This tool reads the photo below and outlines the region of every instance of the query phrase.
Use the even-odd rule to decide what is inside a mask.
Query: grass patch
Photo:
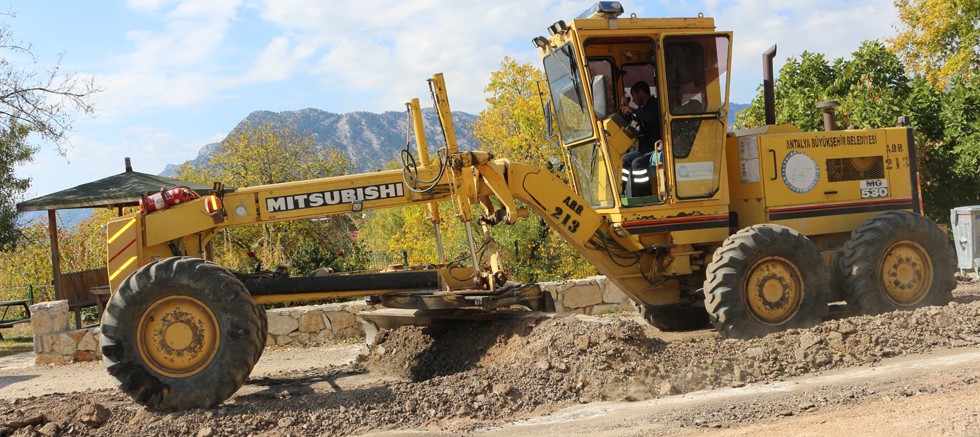
[[[30,323],[22,323],[9,328],[5,328],[0,332],[3,336],[3,340],[0,340],[0,357],[31,351],[33,350],[33,333]]]

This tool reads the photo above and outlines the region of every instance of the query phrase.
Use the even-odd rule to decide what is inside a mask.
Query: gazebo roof
[[[17,204],[17,212],[53,210],[60,209],[88,208],[136,205],[141,197],[174,187],[185,186],[203,195],[211,193],[212,186],[205,184],[188,182],[171,178],[133,171],[130,165],[129,158],[126,158],[126,171],[115,175],[22,202]]]

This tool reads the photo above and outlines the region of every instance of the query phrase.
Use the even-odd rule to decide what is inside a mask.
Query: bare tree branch
[[[63,157],[76,114],[94,115],[95,109],[90,100],[95,94],[101,91],[92,78],[87,78],[76,72],[65,74],[62,70],[63,53],[58,55],[53,66],[41,66],[31,45],[14,40],[13,32],[9,24],[0,23],[0,249],[12,249],[20,236],[16,222],[16,202],[30,186],[30,178],[19,178],[14,175],[14,167],[32,160],[40,145],[30,143],[32,138],[52,144]],[[0,14],[0,20],[5,16],[12,19],[15,15],[9,12]]]

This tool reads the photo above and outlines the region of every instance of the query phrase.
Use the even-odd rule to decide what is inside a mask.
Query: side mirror
[[[606,88],[605,78],[604,75],[595,75],[592,80],[591,88],[593,100],[594,110],[596,117],[600,119],[604,118],[607,113]]]
[[[542,89],[542,85],[547,83],[545,81],[539,80],[537,83],[539,100],[542,106],[542,111],[546,126],[546,138],[550,139],[555,137],[553,122],[552,103],[546,96],[545,92]]]
[[[544,118],[545,120],[547,137],[550,138],[554,137],[555,133],[554,132],[552,114],[552,108],[551,104],[546,102],[544,105]]]

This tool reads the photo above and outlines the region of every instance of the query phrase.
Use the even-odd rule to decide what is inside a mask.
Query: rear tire
[[[930,220],[920,215],[905,211],[891,211],[872,217],[852,233],[852,238],[844,245],[839,262],[842,289],[848,304],[857,307],[863,314],[877,314],[897,310],[909,310],[925,306],[947,304],[952,298],[952,291],[956,284],[954,275],[956,268],[953,250],[948,243],[946,235]]]
[[[787,227],[764,223],[746,228],[728,237],[714,253],[713,261],[709,264],[704,287],[706,309],[713,324],[725,338],[753,338],[792,328],[807,328],[820,323],[827,314],[830,294],[827,269],[820,253],[808,238]]]
[[[152,262],[142,267],[125,280],[109,301],[102,322],[102,342],[103,362],[122,390],[137,402],[152,409],[170,411],[212,407],[227,399],[241,387],[263,351],[267,334],[267,322],[265,311],[254,303],[243,284],[224,268],[201,259],[185,257],[175,257]]]

